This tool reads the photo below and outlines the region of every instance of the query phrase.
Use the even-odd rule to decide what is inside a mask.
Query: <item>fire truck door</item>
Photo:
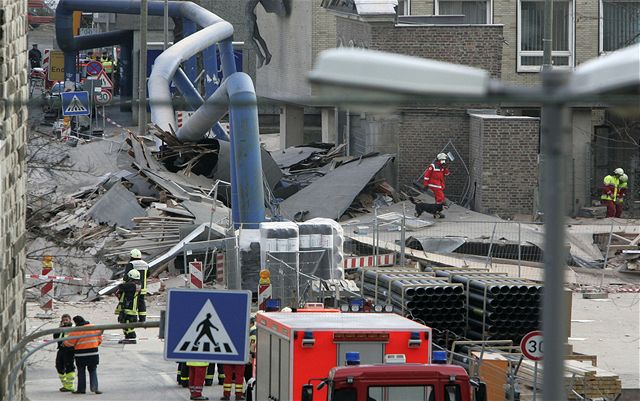
[[[347,352],[360,352],[360,364],[380,364],[384,362],[384,343],[368,342],[364,343],[352,342],[345,342],[343,343],[338,343],[338,366],[345,366],[345,356]]]

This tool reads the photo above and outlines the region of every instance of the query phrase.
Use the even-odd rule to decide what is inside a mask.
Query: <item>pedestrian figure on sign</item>
[[[210,329],[212,328],[218,331],[220,330],[210,322],[210,318],[213,316],[209,313],[207,313],[206,318],[201,322],[200,322],[196,328],[199,332],[199,333],[194,343],[198,347],[200,338],[206,335],[210,340],[214,346],[218,346],[213,337],[212,333]]]

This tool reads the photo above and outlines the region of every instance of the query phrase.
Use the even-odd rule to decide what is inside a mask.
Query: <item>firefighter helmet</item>
[[[444,153],[439,153],[437,156],[437,160],[441,161],[445,161],[447,159],[447,155]]]
[[[135,280],[139,280],[141,277],[139,270],[133,269],[128,272],[127,276],[131,279]]]
[[[624,170],[621,168],[617,168],[614,170],[614,174],[615,174],[619,176],[625,175],[624,174]]]
[[[622,174],[619,179],[621,183],[622,182],[623,183],[628,181],[628,177],[627,174]]]
[[[130,257],[136,259],[141,259],[142,255],[141,256],[141,251],[137,249],[132,249],[130,253]]]

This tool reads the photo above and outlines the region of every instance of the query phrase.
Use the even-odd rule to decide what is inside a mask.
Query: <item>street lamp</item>
[[[395,102],[418,101],[435,95],[460,101],[468,101],[473,98],[489,101],[530,100],[542,104],[541,131],[541,148],[544,160],[543,198],[542,205],[545,218],[544,263],[543,331],[545,338],[545,363],[543,387],[543,400],[555,401],[566,399],[564,384],[564,346],[566,342],[563,288],[566,259],[564,246],[565,232],[563,199],[566,191],[562,174],[567,145],[568,127],[567,102],[583,100],[587,96],[622,93],[640,88],[640,45],[635,45],[586,63],[575,69],[573,73],[560,69],[546,69],[541,72],[542,87],[514,87],[497,80],[490,80],[488,72],[478,69],[412,57],[361,49],[343,48],[328,50],[320,54],[309,78],[321,91],[351,104],[359,101],[366,107],[368,98],[354,98],[354,93],[361,95],[373,94],[376,100],[383,99],[389,104]]]

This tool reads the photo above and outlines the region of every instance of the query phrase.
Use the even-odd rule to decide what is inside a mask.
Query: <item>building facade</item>
[[[25,254],[24,250],[26,211],[25,184],[26,180],[25,165],[27,138],[27,103],[29,99],[27,84],[27,3],[23,0],[0,0],[0,80],[0,91],[2,95],[0,101],[0,318],[1,325],[0,338],[0,366],[8,365],[10,370],[18,360],[17,354],[9,357],[9,353],[25,333],[25,319],[26,313],[24,293]],[[8,388],[8,370],[0,372],[0,397],[4,397]],[[16,399],[23,399],[22,388],[23,376],[22,375],[14,388]]]

